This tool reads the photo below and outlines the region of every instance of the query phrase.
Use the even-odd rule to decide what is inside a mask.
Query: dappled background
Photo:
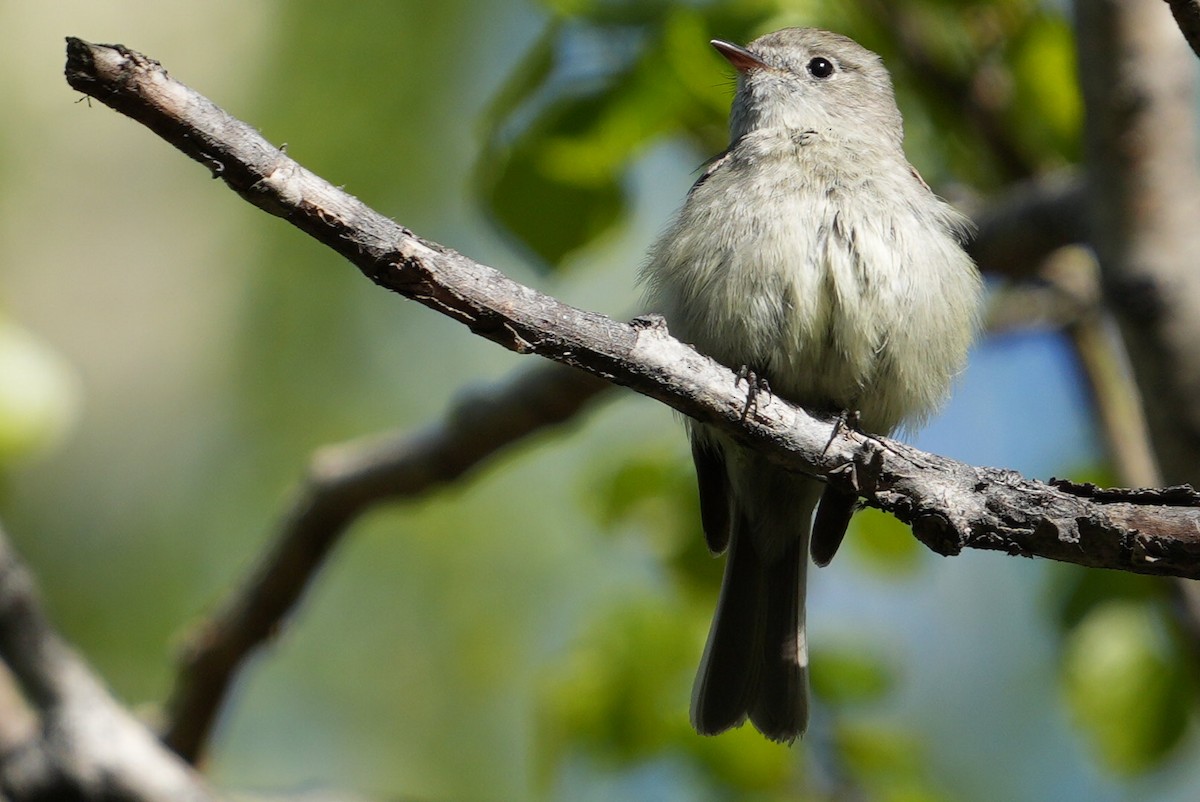
[[[384,430],[416,428],[435,420],[462,388],[497,380],[531,364],[426,309],[378,289],[326,249],[240,200],[143,128],[70,92],[61,78],[64,35],[126,44],[162,61],[171,73],[258,128],[302,163],[408,227],[576,305],[627,319],[637,312],[636,267],[706,159],[724,147],[731,70],[706,44],[713,36],[739,41],[787,24],[820,25],[852,35],[892,65],[912,159],[933,187],[973,212],[1015,182],[1069,168],[1079,160],[1081,116],[1071,21],[1059,4],[1027,0],[874,2],[573,2],[165,3],[0,3],[0,92],[7,117],[0,139],[0,517],[39,578],[53,616],[124,701],[151,718],[171,687],[181,633],[243,576],[269,538],[316,447]],[[887,516],[861,513],[842,555],[812,578],[809,612],[816,708],[810,735],[790,751],[745,731],[702,740],[687,725],[687,702],[721,571],[702,546],[688,449],[679,423],[661,404],[623,393],[569,427],[531,441],[448,491],[371,513],[339,548],[295,616],[241,679],[220,722],[206,767],[220,787],[287,792],[337,788],[380,799],[722,799],[865,798],[895,800],[1195,798],[1194,655],[1174,624],[1165,582],[989,554],[936,558]],[[1063,336],[1032,318],[982,339],[945,412],[911,439],[929,450],[1034,476],[1115,482],[1074,350]]]

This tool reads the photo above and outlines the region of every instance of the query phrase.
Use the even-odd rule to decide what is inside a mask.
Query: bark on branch
[[[1166,0],[1177,23],[1180,30],[1196,55],[1200,57],[1200,0]]]
[[[0,658],[8,667],[38,717],[37,732],[22,743],[8,744],[0,755],[0,800],[122,800],[126,802],[205,802],[216,799],[198,775],[159,742],[152,732],[121,706],[77,654],[54,629],[41,606],[32,575],[0,529]]]
[[[68,38],[67,80],[73,86],[152,129],[257,206],[283,218],[349,259],[372,281],[465,323],[472,331],[519,353],[534,353],[583,370],[663,402],[692,417],[720,427],[787,467],[825,477],[911,524],[917,537],[938,553],[949,555],[971,547],[1144,573],[1200,577],[1200,506],[1192,493],[1149,499],[1116,491],[1100,497],[1023,478],[1011,471],[967,465],[819,420],[775,398],[759,396],[751,405],[733,372],[671,338],[659,321],[643,319],[627,324],[565,305],[440,245],[422,239],[313,174],[204,97],[168,76],[160,64],[124,47],[96,45]]]

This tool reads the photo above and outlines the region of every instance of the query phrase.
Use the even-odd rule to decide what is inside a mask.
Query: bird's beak
[[[711,41],[711,45],[741,73],[745,73],[751,70],[764,68],[768,66],[762,59],[745,48],[723,40],[715,39]]]

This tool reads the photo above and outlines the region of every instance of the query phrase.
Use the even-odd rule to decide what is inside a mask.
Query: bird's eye
[[[827,78],[832,75],[835,69],[833,64],[828,59],[821,57],[815,57],[809,61],[807,68],[808,72],[816,78],[821,79]]]

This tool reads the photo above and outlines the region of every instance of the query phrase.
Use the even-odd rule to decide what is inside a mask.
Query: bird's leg
[[[752,408],[757,409],[757,400],[760,392],[770,398],[771,390],[766,378],[758,375],[747,365],[743,365],[738,369],[735,387],[743,381],[747,383],[747,394],[746,401],[741,414],[741,420],[745,420]]]
[[[835,416],[833,428],[830,436],[823,450],[822,455],[826,453],[833,442],[844,429],[859,431],[860,419],[860,413],[858,410],[844,409]]]

